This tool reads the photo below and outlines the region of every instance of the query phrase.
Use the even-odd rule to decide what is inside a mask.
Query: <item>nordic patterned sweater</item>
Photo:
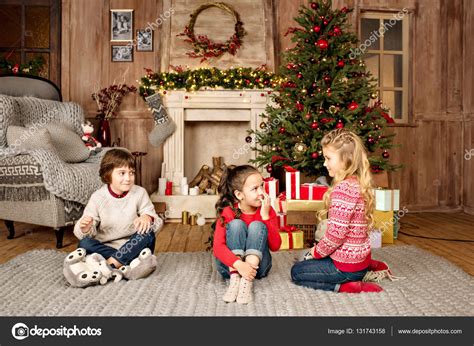
[[[82,217],[76,223],[74,229],[74,233],[79,240],[85,237],[94,238],[105,244],[114,248],[119,249],[136,232],[133,226],[133,221],[138,217],[144,214],[151,216],[153,220],[152,228],[155,234],[159,232],[163,225],[162,219],[157,216],[153,205],[145,189],[142,187],[134,185],[127,194],[119,198],[115,197],[109,190],[108,185],[103,185],[100,189],[93,193],[85,209]],[[93,218],[93,225],[88,233],[83,233],[80,229],[79,224],[83,216],[89,216]]]
[[[332,259],[336,267],[340,270],[346,272],[355,272],[367,268],[370,261],[371,253],[370,240],[368,234],[368,226],[365,217],[365,203],[360,193],[360,189],[357,177],[351,176],[335,186],[330,196],[330,204],[328,214],[328,223],[326,233],[320,241],[314,248],[313,257],[319,259],[328,256]]]

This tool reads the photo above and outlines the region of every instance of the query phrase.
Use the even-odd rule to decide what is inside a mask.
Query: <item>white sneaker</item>
[[[226,292],[223,297],[223,300],[228,303],[233,302],[236,300],[239,290],[239,285],[241,280],[240,275],[236,274],[232,274],[229,281],[229,286]]]
[[[253,294],[252,290],[253,286],[253,281],[249,281],[243,278],[241,278],[237,298],[236,300],[238,304],[247,304],[253,301]]]

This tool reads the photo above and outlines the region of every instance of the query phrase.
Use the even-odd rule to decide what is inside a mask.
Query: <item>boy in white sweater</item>
[[[153,254],[155,245],[155,234],[161,230],[163,222],[156,213],[153,205],[145,189],[134,184],[135,177],[134,158],[129,152],[119,149],[112,149],[105,154],[100,167],[100,176],[105,185],[93,193],[85,209],[82,218],[75,224],[74,233],[80,241],[78,247],[86,249],[87,253],[98,253],[107,259],[107,263],[112,267],[119,268],[124,265],[129,265],[133,259],[137,258],[142,250],[149,248]]]

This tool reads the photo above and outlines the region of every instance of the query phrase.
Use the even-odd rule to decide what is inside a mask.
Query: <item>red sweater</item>
[[[241,214],[240,219],[248,225],[254,221],[262,221],[266,226],[268,231],[267,236],[268,246],[271,251],[275,251],[279,250],[281,243],[281,239],[278,225],[277,216],[273,208],[270,208],[269,216],[268,220],[263,221],[260,214],[260,208],[258,208],[255,214]],[[239,259],[226,245],[226,227],[222,225],[221,221],[218,218],[214,235],[213,248],[214,256],[226,265],[230,267]],[[222,214],[226,225],[236,217],[230,206],[223,209]]]
[[[335,186],[330,196],[330,204],[328,214],[328,224],[326,233],[318,244],[314,248],[313,256],[318,259],[328,256],[332,259],[336,267],[340,270],[346,272],[355,272],[367,268],[370,261],[371,253],[370,240],[368,234],[368,226],[365,217],[365,204],[360,192],[360,188],[357,178],[350,177]]]

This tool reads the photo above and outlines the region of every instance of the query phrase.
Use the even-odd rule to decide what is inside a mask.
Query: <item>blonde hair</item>
[[[322,138],[321,142],[322,148],[329,147],[336,151],[343,163],[345,168],[335,174],[330,187],[324,196],[324,202],[325,208],[318,213],[318,219],[320,220],[328,213],[330,202],[330,195],[335,186],[345,179],[350,176],[356,176],[360,187],[360,193],[365,203],[365,214],[369,232],[373,228],[374,222],[373,212],[374,210],[374,201],[372,177],[366,149],[360,137],[350,131],[343,129],[335,129],[328,133]]]

